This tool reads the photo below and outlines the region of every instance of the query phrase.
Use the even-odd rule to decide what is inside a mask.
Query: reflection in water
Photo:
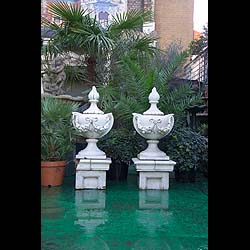
[[[156,190],[141,190],[143,191],[139,191],[139,208],[142,209],[168,209],[168,205],[169,195],[168,191]]]
[[[164,226],[168,225],[170,219],[173,213],[168,211],[169,199],[169,194],[167,190],[163,191],[164,190],[143,190],[139,192],[139,208],[136,212],[137,220],[146,230],[149,237],[154,237],[150,239],[148,238],[139,240],[135,243],[134,250],[143,249],[149,249],[170,250],[171,249],[165,240],[163,244],[160,239],[152,239],[157,237],[157,230]],[[159,210],[156,213],[157,208]]]
[[[101,209],[105,209],[106,195],[105,190],[96,190],[92,189],[94,190],[76,190],[75,193],[75,202],[76,206],[82,209],[96,209],[100,208]]]
[[[136,242],[134,246],[134,250],[146,250],[144,249],[151,250],[175,250],[171,248],[166,241],[166,240],[159,239],[147,238],[149,239],[140,240]]]
[[[131,175],[127,182],[109,182],[109,190],[74,190],[74,178],[66,180],[64,186],[49,188],[42,188],[41,205],[42,213],[41,240],[41,250],[48,250],[141,250],[145,249],[150,250],[207,250],[207,197],[200,192],[200,186],[204,184],[198,182],[193,185],[191,190],[187,185],[178,182],[175,187],[168,191],[154,190],[138,190],[136,182],[136,175]]]
[[[105,204],[106,194],[104,190],[76,190],[75,193],[75,204],[77,219],[74,223],[80,225],[85,231],[85,235],[88,237],[93,237],[95,233],[96,228],[100,225],[105,223],[107,221],[108,217],[108,212],[104,210],[105,208]]]
[[[106,250],[110,250],[106,242],[99,237],[93,237],[85,239],[84,240],[81,244],[77,243],[77,245],[69,249],[76,250]]]
[[[62,203],[61,205],[62,190],[61,186],[57,186],[59,187],[47,188],[42,188],[42,192],[43,196],[41,210],[41,215],[42,219],[58,219],[63,217],[65,212],[65,208],[64,207]]]

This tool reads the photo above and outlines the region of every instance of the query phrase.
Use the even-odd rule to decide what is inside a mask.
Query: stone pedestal
[[[138,179],[140,189],[151,189],[164,190],[168,190],[169,188],[169,173],[173,171],[174,169],[175,162],[171,160],[166,160],[162,161],[156,160],[141,160],[137,158],[132,158],[133,161],[136,166],[136,171],[140,172],[139,173],[139,181]]]
[[[80,159],[76,169],[76,174],[75,189],[106,189],[106,171],[110,169],[109,168],[111,161],[110,157],[105,159]]]
[[[88,96],[90,107],[81,113],[77,112],[72,112],[72,123],[74,127],[86,141],[88,143],[86,148],[82,150],[76,155],[76,159],[79,160],[76,170],[76,176],[75,189],[106,189],[106,172],[109,168],[112,159],[106,157],[105,153],[97,147],[97,143],[99,138],[101,138],[109,132],[113,126],[114,120],[112,113],[105,114],[98,108],[97,104],[99,100],[99,94],[94,85]]]

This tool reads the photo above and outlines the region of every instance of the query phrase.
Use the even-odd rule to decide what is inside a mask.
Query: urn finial
[[[146,115],[164,115],[164,113],[158,109],[157,104],[159,102],[160,96],[157,91],[155,87],[154,87],[149,95],[148,100],[149,98],[149,102],[151,105],[149,109],[142,114]]]
[[[154,87],[151,92],[148,99],[149,99],[149,103],[158,103],[160,98],[160,97],[155,87]]]
[[[104,112],[99,109],[97,105],[97,103],[99,100],[99,93],[97,91],[95,86],[93,86],[92,89],[88,95],[89,103],[90,103],[90,107],[82,113],[89,114],[104,114]]]
[[[99,93],[97,91],[95,86],[93,86],[92,89],[88,95],[89,102],[98,102],[99,100]]]

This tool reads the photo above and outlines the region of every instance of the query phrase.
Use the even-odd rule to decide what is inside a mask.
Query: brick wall
[[[159,38],[159,47],[163,49],[167,47],[167,45],[173,41],[180,40],[185,49],[193,38],[193,18],[194,0],[155,0],[155,13],[156,31]]]

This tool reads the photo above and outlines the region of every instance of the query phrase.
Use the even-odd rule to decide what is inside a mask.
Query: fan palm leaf
[[[58,18],[63,21],[64,24],[80,24],[82,21],[84,15],[86,14],[87,10],[78,5],[75,5],[69,4],[63,1],[59,1],[61,2],[56,2],[48,4],[48,11],[54,18]]]
[[[110,32],[112,36],[116,37],[121,35],[121,33],[125,33],[141,29],[143,24],[144,23],[152,20],[152,12],[150,11],[138,10],[134,9],[129,11],[117,14],[112,16],[113,20],[113,21],[108,27],[108,31]]]

